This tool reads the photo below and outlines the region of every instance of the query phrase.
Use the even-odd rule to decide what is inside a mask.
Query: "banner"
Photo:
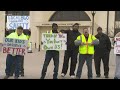
[[[120,37],[115,37],[115,42],[116,40],[114,47],[114,54],[120,54]]]
[[[46,33],[42,33],[42,50],[66,50],[67,48],[67,44],[66,46],[67,40],[67,34],[59,34],[61,33],[57,34],[52,34]]]
[[[20,55],[24,56],[27,52],[28,40],[12,39],[13,38],[4,38],[3,47],[2,48],[2,52],[5,53],[15,55]]]
[[[17,29],[18,26],[22,26],[24,30],[25,29],[29,29],[30,27],[30,17],[28,16],[7,16],[7,29]]]

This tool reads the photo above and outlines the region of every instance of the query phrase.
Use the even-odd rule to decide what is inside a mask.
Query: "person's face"
[[[58,28],[57,24],[56,26],[55,24],[52,28],[52,30],[57,30]]]
[[[103,31],[99,29],[98,31],[97,29],[98,34],[101,34],[102,32]]]
[[[74,25],[73,28],[73,30],[78,30],[79,29],[79,25]]]
[[[20,35],[24,32],[23,31],[22,29],[17,29],[17,34]]]
[[[84,29],[83,32],[86,37],[88,37],[89,33],[88,29]]]

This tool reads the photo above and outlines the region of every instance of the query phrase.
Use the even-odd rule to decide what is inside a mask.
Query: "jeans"
[[[84,54],[80,54],[79,57],[79,61],[78,68],[76,76],[77,78],[81,78],[82,70],[83,66],[85,62],[86,61],[88,72],[88,78],[91,79],[93,77],[92,72],[92,55],[85,54],[84,56]]]
[[[6,60],[6,70],[5,68],[6,75],[10,76],[13,65],[15,64],[15,71],[14,69],[15,73],[15,77],[19,77],[20,64],[21,56],[19,55],[13,56],[9,54],[8,53]]]
[[[20,65],[20,74],[24,74],[24,56],[21,56]],[[15,64],[14,62],[12,66],[11,64],[11,74],[9,75],[13,75],[15,70]]]
[[[54,64],[54,70],[53,79],[57,79],[59,66],[59,52],[57,51],[46,51],[46,54],[44,63],[41,76],[41,79],[44,79],[47,71],[47,68],[52,58],[53,58]]]
[[[20,74],[24,74],[24,56],[21,56],[20,67]]]

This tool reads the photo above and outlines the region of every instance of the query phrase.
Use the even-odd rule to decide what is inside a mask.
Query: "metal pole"
[[[40,43],[39,46],[39,50],[37,51],[40,51]]]
[[[109,11],[107,11],[107,36],[108,34],[109,29],[108,31],[109,28]]]
[[[35,50],[36,48],[36,42],[35,44]]]
[[[94,33],[94,15],[93,13],[93,17],[92,28],[92,36]]]

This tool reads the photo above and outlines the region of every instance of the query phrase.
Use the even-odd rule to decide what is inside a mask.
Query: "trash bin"
[[[28,50],[28,53],[32,53],[32,42],[30,42],[30,46]]]

